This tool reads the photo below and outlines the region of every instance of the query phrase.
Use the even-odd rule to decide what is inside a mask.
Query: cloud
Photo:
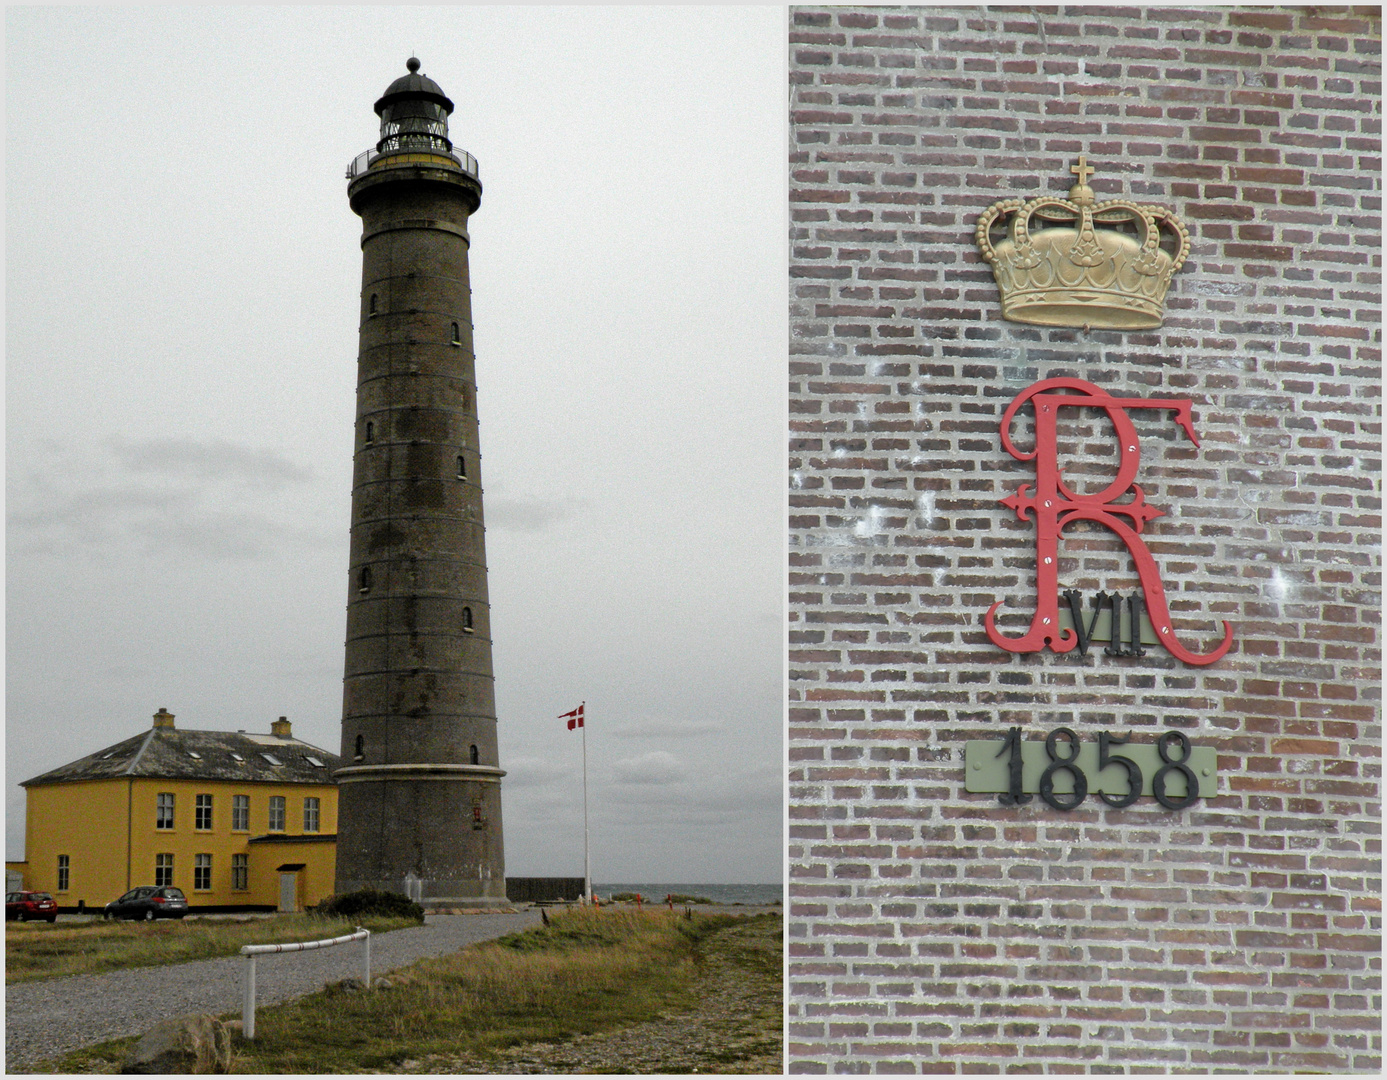
[[[35,446],[28,470],[15,469],[8,515],[11,541],[18,550],[50,554],[73,551],[98,553],[104,558],[125,551],[144,555],[182,553],[217,559],[266,559],[282,549],[286,540],[318,545],[331,537],[310,515],[308,528],[300,508],[304,488],[315,480],[313,471],[274,451],[244,446],[218,439],[158,438],[143,440],[112,435],[79,456],[71,446],[52,441]]]
[[[310,482],[314,475],[312,471],[271,450],[247,447],[222,439],[197,440],[189,438],[132,439],[114,435],[103,440],[126,471],[135,474],[152,474],[168,476],[187,476],[216,481],[238,481],[255,485],[260,490],[280,490],[290,484]]]
[[[508,759],[501,763],[508,773],[503,782],[506,789],[522,788],[549,787],[559,781],[564,781],[573,775],[575,770],[572,766],[561,765],[544,758],[522,756]]]
[[[687,738],[722,731],[724,726],[720,723],[704,722],[652,721],[615,729],[611,733],[614,737],[627,739],[638,738]]]
[[[736,771],[700,770],[696,779],[682,788],[677,800],[672,800],[666,789],[652,785],[613,784],[602,793],[603,813],[615,813],[624,821],[635,808],[639,808],[639,818],[653,826],[671,824],[694,829],[711,827],[722,828],[750,827],[752,823],[779,821],[783,812],[784,771],[777,763]]]
[[[618,760],[612,765],[616,783],[635,785],[666,785],[681,782],[685,777],[685,770],[674,756],[666,751],[653,751],[640,756]]]
[[[541,532],[563,521],[572,515],[578,504],[528,499],[509,498],[502,496],[489,496],[486,501],[485,515],[488,528],[518,532]]]

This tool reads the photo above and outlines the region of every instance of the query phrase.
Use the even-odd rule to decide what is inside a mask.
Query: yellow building
[[[338,791],[331,774],[344,763],[337,756],[293,738],[288,720],[274,721],[270,735],[178,730],[173,715],[161,708],[149,731],[24,782],[27,797],[25,861],[21,865],[26,889],[51,892],[62,908],[99,908],[135,886],[168,884],[182,888],[192,909],[243,908],[301,910],[333,893]]]

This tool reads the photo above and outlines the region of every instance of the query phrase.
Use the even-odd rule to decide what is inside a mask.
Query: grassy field
[[[473,946],[456,955],[427,960],[385,976],[395,985],[367,993],[319,993],[257,1012],[257,1038],[251,1043],[237,1040],[233,1071],[241,1074],[401,1072],[406,1063],[432,1058],[456,1060],[459,1071],[494,1071],[475,1062],[500,1061],[506,1051],[529,1044],[552,1045],[643,1021],[659,1021],[697,1006],[702,943],[724,931],[760,921],[727,915],[694,915],[691,919],[665,910],[577,909],[553,915],[549,925]],[[745,958],[750,971],[771,971],[765,1025],[779,1045],[779,915],[766,916],[762,937],[773,941],[764,954]],[[35,1070],[62,1072],[116,1072],[134,1039],[124,1039],[79,1051]]]
[[[308,915],[284,915],[270,918],[232,919],[161,920],[150,923],[129,921],[107,922],[7,923],[5,937],[5,972],[7,985],[76,974],[89,974],[235,955],[242,945],[303,941],[340,936],[360,925],[375,933],[419,925],[407,919],[370,919],[356,923],[350,920],[326,919]]]

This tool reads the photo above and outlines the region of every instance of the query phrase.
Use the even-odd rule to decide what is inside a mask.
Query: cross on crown
[[[1077,164],[1070,167],[1070,172],[1076,175],[1078,182],[1070,189],[1069,198],[1076,203],[1091,203],[1094,199],[1094,193],[1087,183],[1088,178],[1095,172],[1094,168],[1087,165],[1085,155],[1080,153]]]

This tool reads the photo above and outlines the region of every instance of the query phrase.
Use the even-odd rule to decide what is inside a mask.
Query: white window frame
[[[274,832],[285,832],[286,807],[286,796],[269,796],[269,810],[267,831]]]
[[[305,797],[303,811],[303,832],[308,833],[318,833],[320,829],[320,797]]]
[[[249,831],[250,811],[250,796],[238,794],[232,796],[232,831]]]
[[[156,794],[156,830],[169,831],[174,830],[176,802],[175,794],[170,792],[161,792]]]

